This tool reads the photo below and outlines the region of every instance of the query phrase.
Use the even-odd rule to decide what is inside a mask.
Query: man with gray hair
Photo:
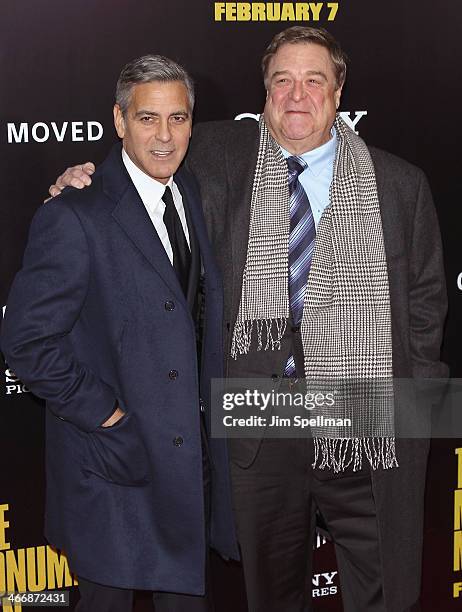
[[[227,557],[238,557],[230,504],[229,471],[225,441],[208,440],[210,378],[222,376],[222,283],[207,237],[198,188],[190,172],[179,167],[187,150],[191,133],[194,94],[192,81],[182,67],[166,57],[150,55],[134,60],[124,67],[117,84],[114,123],[123,145],[117,144],[93,177],[93,184],[87,191],[70,190],[38,210],[31,227],[23,265],[12,286],[2,330],[2,349],[9,364],[34,393],[46,401],[47,458],[46,536],[49,542],[66,553],[71,570],[79,576],[79,612],[131,612],[134,589],[153,590],[156,612],[209,611],[213,606],[207,594],[209,545]]]
[[[313,428],[310,439],[272,439],[269,430],[258,438],[229,439],[235,518],[245,577],[250,612],[301,612],[312,608],[309,600],[315,507],[320,513],[335,544],[345,611],[350,612],[404,612],[419,598],[423,525],[423,499],[429,440],[395,439],[391,386],[392,378],[444,377],[448,371],[439,358],[446,307],[446,294],[438,223],[427,181],[419,169],[383,151],[367,146],[342,120],[337,111],[346,74],[345,56],[337,41],[326,30],[294,26],[274,36],[264,55],[262,65],[267,97],[261,121],[215,122],[196,126],[187,161],[199,181],[208,228],[224,278],[225,351],[229,378],[270,377],[296,389],[300,378],[346,387],[346,399],[320,416],[351,414],[353,427]],[[88,175],[75,168],[67,170],[49,190],[52,196],[69,183],[81,188],[90,182]]]

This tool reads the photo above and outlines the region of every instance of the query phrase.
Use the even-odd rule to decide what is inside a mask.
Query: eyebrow
[[[310,70],[305,73],[306,76],[320,76],[326,80],[327,82],[327,77],[325,73],[321,71],[311,70]],[[274,72],[271,76],[271,79],[283,75],[290,74],[290,70],[280,70],[282,71],[278,71]]]
[[[140,117],[138,116],[146,115],[155,117],[159,116],[159,113],[154,111],[146,110],[141,109],[135,113],[135,117]],[[179,116],[189,117],[190,113],[189,112],[184,110],[185,109],[181,109],[170,113],[169,116],[176,116],[181,115]]]

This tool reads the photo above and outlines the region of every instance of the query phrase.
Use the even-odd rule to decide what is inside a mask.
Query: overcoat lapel
[[[160,276],[173,293],[178,301],[187,307],[186,300],[173,267],[158,236],[140,197],[130,178],[121,158],[121,145],[116,145],[112,150],[104,165],[103,173],[104,191],[116,204],[112,212],[112,216],[129,238],[151,265],[155,273]]]
[[[175,175],[175,180],[185,203],[186,216],[188,223],[188,227],[193,227],[196,241],[192,251],[192,264],[199,267],[203,264],[206,280],[216,287],[219,281],[220,277],[211,248],[203,215],[202,206],[199,191],[194,178],[183,166]]]

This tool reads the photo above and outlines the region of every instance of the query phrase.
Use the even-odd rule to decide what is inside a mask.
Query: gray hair
[[[116,102],[119,106],[124,116],[130,104],[133,86],[140,83],[161,82],[181,82],[186,86],[191,113],[194,106],[194,84],[192,79],[183,67],[174,61],[166,57],[159,55],[146,55],[131,61],[125,65],[120,74],[116,88]]]
[[[317,28],[298,26],[293,26],[282,31],[276,34],[266,49],[262,59],[262,69],[264,81],[267,89],[268,68],[271,58],[275,55],[279,48],[286,44],[291,44],[306,43],[317,44],[327,49],[330,55],[334,68],[337,89],[343,85],[346,77],[347,63],[347,57],[339,43],[329,32],[322,28]]]

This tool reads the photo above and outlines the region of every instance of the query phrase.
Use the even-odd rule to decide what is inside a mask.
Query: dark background
[[[46,195],[48,187],[67,166],[88,160],[101,163],[116,137],[112,124],[113,89],[121,68],[130,59],[148,53],[162,53],[182,63],[195,78],[197,89],[196,121],[231,118],[242,112],[259,113],[265,102],[259,63],[264,48],[274,34],[294,22],[215,22],[212,0],[105,0],[71,3],[54,0],[0,0],[0,184],[1,304],[5,305],[10,283],[20,264],[31,217]],[[442,230],[450,307],[443,351],[454,378],[462,375],[462,356],[458,347],[462,324],[461,293],[456,282],[462,268],[459,251],[462,218],[459,144],[461,135],[458,106],[462,91],[460,82],[462,7],[454,1],[406,0],[341,0],[335,21],[327,22],[328,11],[323,7],[320,21],[303,24],[326,27],[341,41],[351,60],[340,111],[368,111],[356,127],[367,143],[391,151],[425,169],[433,191]],[[43,406],[28,393],[7,392],[6,378],[0,390],[1,421],[0,464],[0,504],[9,504],[9,540],[13,548],[42,545],[43,463]],[[459,610],[462,600],[452,599],[452,582],[462,580],[462,572],[453,573],[453,492],[457,485],[455,448],[462,445],[462,440],[441,440],[433,442],[427,494],[424,562],[423,611]],[[218,612],[245,611],[242,576],[239,564],[230,566],[215,558],[213,564]],[[105,127],[102,139],[92,142],[72,142],[69,125],[64,141],[58,143],[51,130],[53,120],[60,130],[63,121],[98,121]],[[316,552],[316,573],[336,570],[331,544],[324,545]],[[28,123],[30,142],[8,143],[7,123]],[[47,123],[51,133],[49,140],[38,144],[31,139],[31,127],[37,122]],[[318,610],[341,610],[339,595],[316,598]],[[140,593],[137,610],[150,610],[149,595]]]

